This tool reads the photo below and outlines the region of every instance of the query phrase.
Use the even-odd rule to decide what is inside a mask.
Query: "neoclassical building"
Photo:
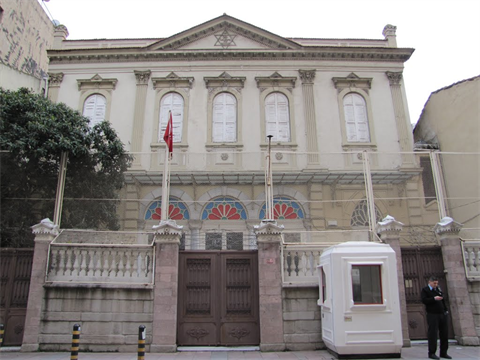
[[[135,160],[127,178],[129,184],[122,195],[121,217],[124,230],[145,230],[158,223],[164,155],[163,135],[169,110],[173,112],[174,152],[171,170],[171,218],[185,226],[185,247],[192,249],[203,248],[222,235],[222,248],[226,249],[229,232],[248,249],[253,227],[263,217],[265,201],[265,158],[270,134],[274,190],[278,218],[286,221],[286,236],[294,241],[324,239],[320,230],[362,228],[368,223],[363,182],[363,151],[388,154],[413,151],[411,128],[402,76],[403,66],[414,50],[396,47],[395,26],[385,26],[383,39],[365,40],[299,39],[283,38],[229,16],[222,16],[165,39],[95,40],[65,40],[50,52],[50,98],[78,109],[91,118],[93,124],[104,119],[112,123]],[[417,197],[423,197],[417,185],[419,168],[412,157],[397,155],[377,155],[371,159],[373,168],[388,175],[379,174],[373,185],[378,198],[403,198],[409,190]],[[390,214],[406,224],[436,223],[429,212],[408,201],[379,200],[375,207],[378,216]],[[66,28],[59,26],[56,32],[66,34]],[[414,210],[417,216],[408,216]]]
[[[111,122],[134,159],[126,177],[127,184],[120,194],[119,213],[123,234],[101,235],[109,240],[97,246],[103,250],[112,239],[139,242],[135,260],[124,260],[114,271],[124,268],[116,286],[111,278],[91,274],[99,282],[94,286],[88,274],[99,255],[83,243],[99,241],[100,236],[66,231],[58,236],[41,224],[34,229],[42,241],[53,235],[44,286],[44,305],[30,306],[38,333],[29,332],[24,338],[25,349],[60,349],[68,346],[60,334],[48,330],[82,318],[91,334],[118,323],[104,340],[110,351],[123,351],[135,341],[134,319],[116,311],[127,307],[154,332],[146,341],[151,351],[175,350],[177,345],[206,344],[260,344],[263,350],[322,348],[316,267],[323,248],[348,241],[389,241],[397,252],[403,340],[407,347],[412,337],[425,338],[425,319],[419,304],[419,292],[429,274],[438,274],[446,285],[440,242],[432,229],[440,221],[436,193],[424,185],[426,167],[413,151],[413,140],[402,72],[414,49],[396,47],[396,26],[386,25],[381,39],[284,38],[225,14],[202,24],[163,39],[126,39],[68,40],[66,26],[57,26],[55,47],[49,50],[49,97],[79,110],[91,119],[91,125],[104,120]],[[176,255],[162,253],[163,244],[156,248],[155,280],[145,248],[151,239],[149,234],[160,222],[165,148],[163,137],[170,111],[173,119],[173,156],[170,168],[169,218],[182,226],[179,263],[170,263]],[[274,220],[283,227],[274,234],[282,241],[276,251],[269,247],[272,235],[257,227],[266,217],[266,173],[271,161]],[[201,324],[197,320],[213,309],[201,296],[215,293],[216,283],[226,286],[218,309],[226,310],[236,320],[225,324],[211,319]],[[409,260],[409,268],[403,272],[400,246],[413,248],[436,246],[421,261]],[[239,274],[251,274],[241,266],[252,261],[258,251],[249,289],[234,279]],[[456,319],[454,334],[458,339],[478,339],[472,322],[466,331]],[[209,280],[195,278],[218,259],[226,271],[211,269]],[[69,304],[76,297],[81,307],[63,315],[59,304]],[[64,264],[79,269],[77,278],[65,280]],[[144,270],[147,284],[127,281]],[[467,291],[452,289],[457,304]],[[454,262],[447,262],[444,269],[464,269]],[[448,249],[462,259],[461,250],[455,244]],[[72,281],[89,290],[75,292]],[[377,227],[377,223],[389,215],[388,225]],[[244,296],[260,302],[251,308]],[[88,349],[99,350],[92,336]],[[436,234],[455,233],[446,231],[441,225]],[[420,253],[408,253],[411,260]],[[268,288],[269,283],[277,284],[274,290]],[[235,252],[239,258],[227,258]],[[105,308],[105,298],[112,303]],[[78,241],[75,247],[65,244]],[[179,274],[178,287],[174,275]]]

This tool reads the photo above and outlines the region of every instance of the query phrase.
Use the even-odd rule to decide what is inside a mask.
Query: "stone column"
[[[406,116],[404,99],[401,86],[402,78],[402,72],[386,72],[386,75],[389,80],[392,98],[397,129],[401,152],[412,152],[413,148],[413,138],[411,126]],[[408,163],[408,165],[413,165],[413,155],[408,157],[406,153],[404,156],[404,162]]]
[[[264,220],[260,225],[255,227],[255,232],[257,236],[258,253],[259,293],[260,340],[261,338],[260,351],[281,351],[285,350],[283,323],[282,288],[281,263],[280,250],[283,226],[277,226],[275,221]]]
[[[404,224],[395,220],[392,216],[386,216],[382,221],[377,223],[377,233],[379,234],[382,241],[390,246],[396,252],[397,271],[398,285],[400,304],[401,318],[403,342],[403,347],[411,347],[411,342],[409,336],[408,319],[407,312],[405,288],[400,242],[400,233]]]
[[[190,229],[191,233],[191,237],[190,248],[192,250],[200,250],[200,231],[203,225],[203,221],[199,220],[189,220],[188,225]]]
[[[463,256],[459,234],[462,227],[463,226],[449,217],[444,217],[440,222],[435,225],[434,230],[435,234],[441,245],[444,268],[448,290],[451,317],[456,340],[462,345],[478,346],[480,343],[479,338],[476,332],[473,317],[473,310],[468,290],[467,281],[465,271],[463,264]]]
[[[131,151],[135,158],[132,165],[132,170],[136,170],[141,169],[141,155],[136,153],[140,153],[142,150],[144,119],[145,115],[146,97],[151,71],[134,71],[137,83],[136,88],[136,92],[134,114],[134,118],[132,140]]]
[[[308,165],[317,165],[319,162],[317,132],[315,110],[314,94],[313,89],[313,83],[315,76],[315,70],[299,70],[300,77],[302,81],[302,87],[304,106],[304,114],[307,134],[306,139],[308,156],[307,154]]]
[[[21,351],[26,352],[39,351],[39,339],[41,324],[41,316],[45,299],[45,292],[44,288],[45,280],[45,273],[47,264],[49,245],[55,238],[58,234],[58,226],[53,224],[54,223],[48,218],[41,221],[41,223],[33,226],[32,231],[35,236],[34,254],[30,281],[29,294],[27,306],[24,335],[22,343]]]
[[[180,239],[183,232],[181,226],[177,226],[174,220],[169,220],[160,222],[160,225],[152,227],[155,231],[155,275],[153,317],[152,342],[150,348],[150,352],[175,352],[177,348],[176,342],[177,332],[178,282],[179,252]]]
[[[64,73],[48,73],[48,91],[47,96],[53,103],[57,102],[58,98],[59,91],[62,81],[63,81]]]

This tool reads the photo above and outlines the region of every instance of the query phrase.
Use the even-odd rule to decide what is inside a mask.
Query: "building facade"
[[[391,244],[398,256],[399,284],[404,283],[399,246],[439,245],[440,241],[432,230],[439,220],[437,204],[426,204],[421,162],[415,153],[402,72],[414,49],[396,47],[396,27],[387,24],[382,39],[322,39],[284,38],[225,14],[165,39],[66,40],[67,28],[57,26],[55,47],[49,50],[49,97],[79,110],[94,123],[105,120],[111,122],[134,159],[119,206],[123,234],[57,232],[48,223],[35,227],[38,249],[51,255],[38,268],[47,267],[47,275],[33,285],[43,302],[29,305],[32,331],[24,336],[24,349],[62,349],[69,344],[56,329],[84,320],[89,330],[87,349],[98,350],[99,328],[109,335],[101,339],[110,351],[123,351],[135,341],[135,320],[119,313],[127,308],[153,331],[147,341],[150,351],[174,351],[177,345],[206,344],[222,345],[259,343],[262,350],[322,348],[316,267],[323,248],[348,241],[384,241]],[[177,223],[158,227],[161,217],[162,185],[166,153],[163,138],[170,111],[173,119],[173,156],[170,167],[169,218]],[[202,293],[212,297],[217,283],[226,285],[227,305],[220,301],[218,308],[233,312],[235,321],[224,323],[209,319]],[[132,258],[132,249],[103,261],[91,246],[103,249],[115,239],[123,246],[141,246]],[[414,282],[407,287],[399,286],[404,344],[410,343],[405,297]],[[266,204],[268,190],[273,192],[273,219],[268,219]],[[117,260],[114,281],[102,273]],[[473,336],[456,327],[456,335],[464,343]],[[259,303],[247,309],[243,294]],[[388,215],[395,218],[376,229],[377,223]],[[271,169],[273,184],[266,184],[267,169]],[[425,279],[417,275],[415,285],[419,290]],[[192,278],[209,269],[207,279]],[[251,251],[258,254],[255,261],[248,257]],[[150,258],[155,257],[156,269],[151,268]],[[240,281],[233,280],[240,273],[246,276]],[[247,271],[241,266],[254,263]],[[156,228],[153,242],[149,234]],[[81,308],[71,308],[76,300]],[[136,239],[125,234],[139,234]],[[75,279],[69,278],[77,268]]]
[[[44,92],[48,81],[47,77],[48,65],[47,50],[53,47],[54,39],[54,25],[37,1],[30,1],[0,0],[0,7],[0,86],[6,89],[15,90],[21,87],[25,87],[39,93]]]

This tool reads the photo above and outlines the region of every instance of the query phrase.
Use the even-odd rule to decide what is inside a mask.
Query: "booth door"
[[[179,306],[177,343],[182,346],[232,346],[259,345],[258,284],[258,256],[256,251],[205,251],[193,252],[180,252],[179,273]]]
[[[433,247],[422,247],[418,248],[408,247],[401,249],[403,270],[404,276],[407,311],[410,340],[416,340],[427,339],[427,324],[425,307],[421,300],[421,289],[427,285],[430,276],[436,276],[439,280],[439,285],[445,295],[447,306],[449,306],[448,299],[448,290],[445,277],[441,247],[435,246]],[[451,319],[449,319],[449,338],[454,339],[453,327]]]

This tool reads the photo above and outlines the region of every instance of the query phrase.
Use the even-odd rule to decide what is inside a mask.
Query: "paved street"
[[[149,360],[163,359],[161,360],[174,359],[190,360],[213,359],[219,360],[230,359],[271,359],[296,360],[300,359],[305,360],[329,360],[334,358],[327,350],[311,351],[268,352],[250,351],[222,351],[197,351],[195,352],[185,351],[174,353],[147,353],[144,359]],[[0,360],[70,360],[70,353],[65,352],[59,353],[46,352],[28,353],[19,352],[18,348],[4,348],[0,350]],[[78,360],[137,360],[137,353],[79,353]],[[480,347],[467,347],[451,344],[449,350],[449,354],[456,360],[476,360],[480,359]],[[411,347],[402,349],[401,358],[407,360],[427,359],[427,348],[426,344],[415,344]],[[6,351],[8,350],[16,350],[18,351]]]

